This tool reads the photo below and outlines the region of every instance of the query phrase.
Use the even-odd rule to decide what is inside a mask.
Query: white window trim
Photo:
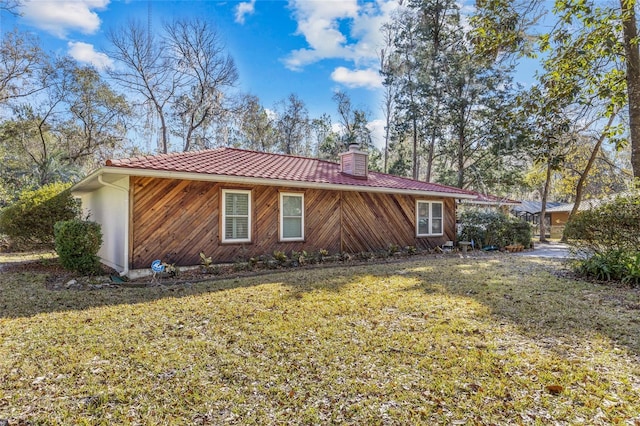
[[[224,243],[246,243],[251,242],[252,234],[252,201],[251,190],[245,190],[223,189],[222,192],[221,215],[222,216],[221,241]],[[248,238],[244,239],[240,239],[226,238],[226,193],[244,194],[248,194],[248,233],[247,231]]]
[[[444,223],[445,215],[444,204],[442,201],[422,200],[416,200],[415,209],[415,216],[416,220],[415,225],[416,235],[417,237],[440,236],[444,236]],[[442,232],[438,233],[429,233],[423,234],[419,233],[419,208],[420,204],[428,204],[428,228],[430,232],[433,228],[432,223],[433,217],[433,213],[432,206],[435,204],[439,204],[441,207],[442,217],[440,218],[442,222],[441,226]]]
[[[305,212],[304,193],[280,192],[279,197],[279,241],[284,241],[288,242],[293,241],[304,241],[305,229]],[[284,196],[291,196],[300,197],[301,199],[302,214],[301,215],[301,236],[297,237],[287,238],[283,237],[284,223],[284,210],[283,208]]]

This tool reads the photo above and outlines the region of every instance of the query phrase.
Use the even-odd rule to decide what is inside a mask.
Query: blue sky
[[[214,23],[225,40],[228,52],[233,56],[239,71],[238,90],[258,96],[265,107],[272,108],[276,102],[285,98],[291,93],[295,93],[304,100],[311,116],[316,117],[323,113],[335,114],[335,105],[331,98],[336,89],[346,91],[351,97],[355,106],[370,111],[372,121],[381,118],[380,104],[381,80],[377,71],[378,51],[383,46],[379,29],[398,5],[398,0],[289,0],[210,1],[206,0],[173,1],[165,0],[25,0],[21,17],[13,17],[3,11],[0,31],[8,31],[16,27],[37,34],[45,49],[60,54],[69,54],[82,63],[90,63],[101,69],[110,65],[108,58],[100,52],[107,47],[105,34],[109,29],[123,24],[132,19],[148,23],[150,14],[152,27],[160,29],[164,21],[193,16],[204,18]]]
[[[312,118],[327,112],[335,118],[336,108],[331,96],[339,89],[349,94],[355,107],[367,110],[370,114],[374,141],[378,146],[382,145],[383,124],[381,106],[381,79],[378,73],[378,53],[383,44],[380,29],[398,6],[398,0],[256,0],[234,1],[193,0],[24,0],[20,18],[0,11],[0,32],[11,31],[14,27],[37,34],[46,50],[70,55],[82,63],[90,63],[101,70],[111,64],[101,50],[108,48],[105,35],[108,30],[136,19],[148,25],[150,15],[152,29],[161,29],[162,23],[177,18],[200,17],[208,20],[216,26],[239,70],[238,91],[258,96],[265,107],[272,108],[291,93],[296,93],[306,104]],[[527,84],[537,64],[527,63],[516,79]]]

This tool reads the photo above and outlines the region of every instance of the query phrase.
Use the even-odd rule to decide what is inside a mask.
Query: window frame
[[[305,241],[305,212],[304,193],[298,192],[279,192],[279,241],[284,242]],[[300,226],[301,227],[300,232],[301,235],[298,237],[284,237],[284,200],[284,196],[297,197],[301,198],[301,216],[286,216],[292,218],[297,218],[299,217],[301,221]]]
[[[426,200],[416,200],[415,209],[415,218],[416,220],[415,225],[416,237],[423,237],[444,236],[444,216],[445,218],[444,201]],[[428,233],[420,233],[420,204],[428,204]],[[439,218],[441,222],[441,233],[433,233],[433,204],[439,204],[441,208],[441,217]]]
[[[221,230],[220,234],[222,243],[250,243],[252,240],[252,191],[243,189],[222,189],[221,194]],[[227,217],[226,210],[226,194],[246,194],[248,198],[247,228],[247,238],[226,238],[226,232]],[[233,215],[236,217],[245,217],[243,216]]]

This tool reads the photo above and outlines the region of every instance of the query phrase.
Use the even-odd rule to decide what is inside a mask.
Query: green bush
[[[55,247],[59,257],[61,265],[66,269],[79,272],[83,274],[96,274],[100,272],[101,268],[97,253],[102,243],[102,237],[101,228],[99,223],[88,221],[74,220],[57,222],[54,227],[55,231]]]
[[[607,251],[596,253],[585,259],[578,261],[576,270],[583,275],[593,277],[599,280],[607,281],[614,280],[629,284],[636,285],[640,284],[640,251],[633,252],[624,250],[613,249]]]
[[[52,248],[54,241],[54,224],[59,221],[69,220],[79,217],[81,210],[79,201],[72,196],[69,190],[70,184],[55,183],[44,186],[40,189],[23,191],[16,202],[0,211],[0,233],[5,234],[14,246],[23,247],[43,246]]]
[[[501,248],[511,244],[520,244],[527,248],[531,247],[531,240],[532,236],[530,224],[517,219],[511,218],[501,213],[493,212],[486,212],[470,211],[462,214],[460,222],[462,229],[458,239],[465,241],[474,241],[476,246],[480,247],[495,246]]]
[[[577,262],[576,268],[579,273],[601,280],[614,280],[635,285],[640,284],[640,194],[621,196],[610,202],[593,209],[581,212],[571,217],[565,228],[564,234],[565,238],[578,252],[582,253],[583,258]]]
[[[606,252],[612,250],[635,251],[640,248],[640,194],[636,193],[632,195],[622,196],[610,202],[593,209],[580,212],[569,219],[564,231],[564,236],[567,241],[579,249],[597,253]]]

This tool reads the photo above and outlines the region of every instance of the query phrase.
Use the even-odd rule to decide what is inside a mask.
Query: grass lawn
[[[297,270],[256,277],[163,287],[48,291],[44,275],[27,272],[0,274],[0,418],[11,424],[328,424],[499,424],[609,424],[640,425],[640,294],[637,290],[611,287],[558,277],[553,271],[560,263],[506,255],[476,259],[446,258],[414,258],[399,263]]]

